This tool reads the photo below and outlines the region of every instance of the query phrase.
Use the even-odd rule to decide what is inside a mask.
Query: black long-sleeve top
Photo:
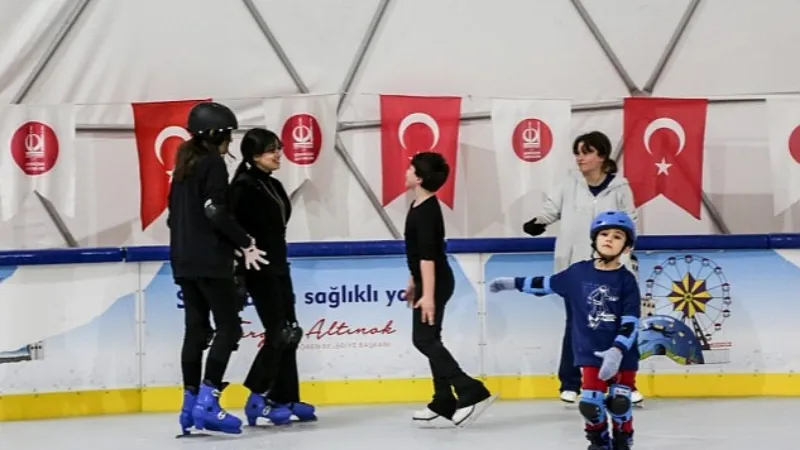
[[[196,277],[225,278],[233,276],[235,249],[250,246],[250,238],[226,210],[228,182],[228,174],[226,165],[220,154],[213,152],[200,157],[196,162],[192,174],[184,180],[171,182],[168,203],[168,226],[170,230],[170,257],[174,277]],[[218,211],[211,219],[207,214],[206,204],[210,201]]]
[[[291,201],[282,183],[268,173],[257,168],[251,168],[234,179],[231,189],[231,207],[235,217],[249,235],[255,238],[257,247],[267,252],[267,258],[270,263],[265,269],[277,272],[288,272],[288,256],[286,235],[287,225],[291,217],[292,209]]]
[[[435,273],[437,277],[450,270],[446,253],[445,226],[440,204],[437,196],[431,196],[419,204],[411,206],[407,214],[405,226],[405,243],[408,268],[416,285],[421,286],[422,282],[420,264],[422,260],[434,261]]]

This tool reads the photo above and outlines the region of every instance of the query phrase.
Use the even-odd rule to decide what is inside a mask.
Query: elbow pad
[[[638,335],[639,319],[633,316],[623,316],[621,320],[621,326],[619,335],[615,338],[614,345],[624,351],[630,350],[635,343]]]
[[[207,199],[204,204],[204,212],[207,218],[213,222],[215,222],[221,217],[224,212],[224,207],[215,204],[211,199]]]
[[[550,276],[538,276],[536,277],[515,278],[515,284],[518,290],[524,293],[542,296],[553,293],[550,286]]]

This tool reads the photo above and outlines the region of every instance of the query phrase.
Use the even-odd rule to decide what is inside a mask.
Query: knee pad
[[[223,329],[218,329],[215,336],[214,341],[219,342],[221,346],[230,351],[237,351],[239,347],[239,342],[242,336],[243,330],[240,321],[235,324]]]
[[[583,390],[582,393],[578,408],[581,414],[588,423],[594,425],[600,424],[606,422],[606,410],[604,394],[603,392],[591,390]]]
[[[631,396],[632,392],[630,388],[626,386],[615,384],[610,387],[607,402],[607,408],[612,418],[615,422],[622,423],[629,421],[632,417],[632,407]]]

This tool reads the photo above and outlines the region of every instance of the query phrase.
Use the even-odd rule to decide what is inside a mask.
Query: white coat
[[[537,217],[537,223],[548,225],[560,220],[560,229],[556,240],[554,258],[554,273],[560,272],[573,263],[593,258],[590,234],[591,223],[597,214],[605,211],[616,210],[626,212],[634,222],[638,224],[638,216],[633,200],[633,195],[627,179],[617,174],[606,188],[596,196],[592,194],[584,177],[578,170],[571,170],[566,180],[549,193],[545,199],[541,213]],[[622,262],[631,269],[631,261],[626,257]]]

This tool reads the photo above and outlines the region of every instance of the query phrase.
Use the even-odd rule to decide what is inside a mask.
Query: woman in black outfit
[[[253,269],[266,262],[252,239],[226,211],[228,172],[222,155],[227,153],[232,131],[239,126],[234,113],[224,105],[209,102],[197,104],[189,113],[187,128],[192,137],[179,148],[168,200],[168,226],[170,230],[170,260],[175,282],[181,287],[184,304],[185,328],[181,359],[184,387],[184,400],[179,420],[185,435],[191,427],[236,434],[241,433],[241,420],[220,407],[219,398],[226,385],[223,378],[232,353],[237,347],[242,334],[234,277],[234,252],[243,252],[245,266]],[[204,374],[202,361],[203,353],[210,343]],[[211,329],[209,315],[213,316],[216,333]]]
[[[255,238],[257,246],[265,250],[270,263],[259,271],[246,271],[241,276],[264,328],[266,338],[255,359],[243,385],[251,391],[245,410],[249,425],[253,426],[260,416],[276,424],[289,423],[292,414],[301,421],[316,420],[313,406],[300,402],[299,384],[296,353],[303,331],[298,325],[295,310],[295,300],[287,252],[286,232],[292,209],[290,200],[281,182],[272,176],[272,172],[279,169],[282,151],[282,143],[276,134],[263,128],[254,128],[246,133],[241,144],[242,161],[235,173],[231,191],[232,211],[245,230]]]

